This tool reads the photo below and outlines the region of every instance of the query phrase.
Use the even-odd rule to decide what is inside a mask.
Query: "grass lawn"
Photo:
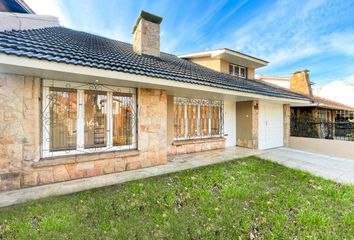
[[[131,182],[123,184],[29,203],[0,210],[0,239],[263,239],[354,239],[354,186],[341,185],[255,157],[249,157],[230,162],[158,177]]]

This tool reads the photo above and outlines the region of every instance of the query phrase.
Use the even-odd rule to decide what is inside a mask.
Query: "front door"
[[[259,105],[259,149],[266,149],[279,147],[283,146],[283,105],[281,104],[272,103],[264,102],[260,102]]]

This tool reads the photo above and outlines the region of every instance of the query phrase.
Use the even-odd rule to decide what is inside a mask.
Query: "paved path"
[[[331,157],[330,156],[313,153],[287,148],[277,148],[260,153],[258,156],[262,158],[277,162],[288,167],[298,169],[309,172],[317,176],[320,176],[324,178],[333,180],[337,182],[348,184],[354,184],[354,159],[347,159],[343,158]]]
[[[8,206],[46,197],[63,195],[80,191],[107,186],[150,177],[166,174],[213,164],[229,161],[233,159],[253,155],[257,155],[263,158],[271,160],[292,168],[301,169],[322,177],[345,183],[354,183],[354,160],[336,158],[285,148],[281,148],[263,151],[234,147],[198,153],[187,154],[170,157],[167,164],[159,166],[118,173],[109,174],[101,176],[75,180],[23,189],[0,193],[0,207]]]

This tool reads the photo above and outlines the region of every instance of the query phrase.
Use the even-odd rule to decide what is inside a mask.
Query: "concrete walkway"
[[[278,148],[276,149],[268,150],[256,155],[262,158],[270,160],[291,168],[298,169],[309,172],[314,175],[318,176],[335,181],[340,183],[349,184],[354,184],[354,159],[347,159],[343,158],[331,157],[330,156],[313,153],[287,148]]]
[[[249,149],[236,147],[231,147],[220,150],[216,150],[198,153],[187,154],[169,157],[167,164],[159,166],[117,173],[65,182],[46,185],[23,189],[0,193],[0,207],[10,206],[16,204],[22,203],[29,200],[33,200],[53,196],[58,196],[85,190],[123,183],[130,181],[166,174],[228,161],[235,159],[252,155],[257,155],[262,158],[271,160],[292,168],[295,168],[307,171],[319,176],[344,183],[354,183],[354,160],[336,158],[285,148],[281,148],[263,151]]]

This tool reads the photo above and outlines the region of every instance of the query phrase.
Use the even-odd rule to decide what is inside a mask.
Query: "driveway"
[[[337,182],[349,184],[354,184],[354,159],[347,159],[334,157],[313,153],[287,148],[278,148],[264,151],[257,154],[259,157],[273,161],[291,168],[298,169],[309,172],[317,176],[320,176],[327,179],[333,180]]]

